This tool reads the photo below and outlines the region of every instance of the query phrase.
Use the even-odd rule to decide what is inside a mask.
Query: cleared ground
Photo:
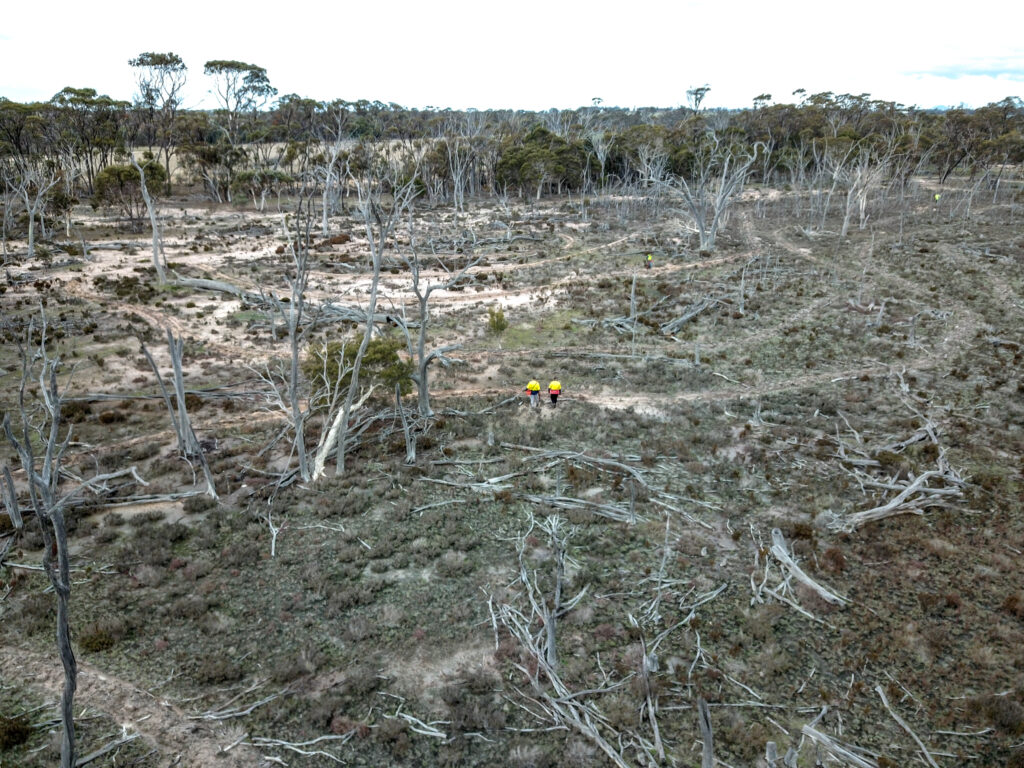
[[[125,736],[139,735],[102,758],[112,766],[186,764],[288,764],[589,766],[610,763],[602,739],[629,765],[699,763],[698,698],[708,702],[716,758],[731,767],[763,764],[766,742],[799,751],[798,766],[843,764],[827,741],[861,749],[868,765],[1024,765],[1024,594],[1018,569],[1024,544],[1024,254],[1020,202],[964,205],[969,190],[944,189],[941,208],[917,186],[902,210],[879,209],[847,238],[808,229],[808,208],[798,193],[750,189],[734,208],[714,254],[698,253],[684,222],[669,208],[599,197],[539,203],[514,209],[416,210],[415,225],[450,270],[480,256],[467,285],[432,296],[430,346],[460,343],[451,366],[432,368],[433,419],[419,423],[417,465],[404,466],[405,446],[392,400],[369,401],[371,420],[342,476],[278,489],[273,478],[289,464],[280,415],[268,406],[254,368],[287,352],[264,311],[230,296],[154,284],[147,235],[117,231],[104,218],[80,219],[89,257],[49,248],[31,263],[14,255],[7,264],[0,385],[6,410],[21,378],[16,343],[42,303],[66,368],[75,473],[135,465],[150,486],[127,485],[70,513],[74,559],[72,619],[83,678],[78,697],[83,755]],[[40,572],[42,538],[30,518],[0,587],[0,711],[32,725],[28,738],[0,754],[13,765],[52,765],[60,670],[53,644],[53,602]],[[280,216],[183,202],[163,205],[166,258],[180,275],[225,280],[252,292],[287,291]],[[145,498],[196,490],[191,469],[177,456],[171,424],[138,338],[167,372],[166,327],[183,336],[190,409],[222,496],[147,503]],[[359,304],[368,284],[366,241],[359,221],[342,215],[317,244],[309,298]],[[527,632],[544,633],[520,576],[524,570],[550,607],[559,548],[539,525],[557,514],[567,530],[563,602],[587,592],[557,620],[557,685],[506,624],[520,611]],[[386,258],[380,312],[415,314],[402,238]],[[557,408],[528,409],[521,391],[531,377],[565,386]],[[488,311],[501,307],[510,326],[498,335],[489,330]],[[891,504],[899,514],[863,521],[856,514]],[[445,270],[425,258],[424,280],[444,280]],[[351,325],[317,329],[315,339],[353,333]],[[559,707],[594,727],[573,727]]]

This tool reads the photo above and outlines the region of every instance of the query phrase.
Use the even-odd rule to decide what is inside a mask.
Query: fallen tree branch
[[[802,727],[801,732],[822,749],[834,758],[853,768],[878,768],[878,763],[874,754],[870,760],[859,753],[867,751],[860,748],[845,745],[808,724]]]
[[[832,604],[844,607],[851,603],[848,599],[830,591],[816,582],[801,569],[789,553],[788,546],[780,529],[776,528],[772,530],[772,544],[770,551],[793,576],[816,592],[823,599]]]
[[[706,296],[700,300],[691,304],[684,310],[682,315],[671,321],[661,324],[660,329],[661,333],[665,335],[675,335],[688,322],[692,320],[711,307],[718,303],[719,300]]]
[[[889,703],[881,686],[880,684],[874,688],[886,709],[893,718],[914,740],[923,754],[928,764],[933,768],[939,768],[939,767],[921,740],[905,721],[893,710]]]
[[[527,458],[527,460],[541,460],[554,458],[578,461],[583,464],[596,466],[606,471],[610,468],[618,470],[629,475],[641,485],[647,489],[648,485],[642,472],[619,461],[589,455],[582,452],[568,451],[552,451],[531,446],[522,445],[502,442],[500,447],[515,450],[524,450],[536,454]]]
[[[326,741],[340,741],[344,744],[351,739],[357,730],[353,729],[344,734],[338,735],[327,735],[305,742],[289,742],[281,740],[262,737],[253,737],[250,742],[241,742],[248,746],[261,747],[280,747],[294,752],[303,756],[320,756],[325,757],[337,763],[345,764],[344,760],[324,750],[308,750],[304,748]],[[274,760],[280,762],[279,757]]]
[[[884,505],[852,514],[834,521],[830,526],[833,530],[853,531],[867,523],[902,514],[924,514],[920,507],[930,503],[930,497],[936,495],[949,495],[949,489],[934,489],[927,486],[928,481],[934,478],[946,478],[947,472],[943,470],[928,470],[917,477],[896,496]],[[916,498],[910,498],[916,494]]]
[[[190,715],[187,719],[194,720],[224,720],[249,715],[258,708],[282,696],[288,689],[287,688],[263,698],[244,708],[234,709],[230,710],[224,709],[217,711],[208,711],[199,715]]]
[[[602,504],[582,499],[560,496],[539,496],[532,494],[521,494],[515,496],[532,503],[560,509],[583,509],[619,522],[634,523],[646,519],[641,516],[622,507],[610,504]]]
[[[136,732],[128,736],[113,741],[101,748],[75,761],[75,767],[79,768],[103,756],[125,744],[139,738],[140,734]]]

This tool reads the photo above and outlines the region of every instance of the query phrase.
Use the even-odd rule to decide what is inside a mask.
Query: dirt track
[[[256,749],[237,742],[244,736],[244,732],[227,721],[191,719],[182,709],[165,699],[86,663],[78,662],[78,685],[75,699],[76,711],[89,710],[106,714],[121,724],[123,738],[136,734],[159,755],[161,765],[201,766],[220,765],[230,768],[248,768],[267,764]],[[0,648],[0,678],[7,680],[20,680],[51,699],[58,699],[63,686],[63,672],[56,657],[47,657],[23,648]]]

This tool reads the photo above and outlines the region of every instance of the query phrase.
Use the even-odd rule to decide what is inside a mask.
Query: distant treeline
[[[773,104],[768,94],[755,99],[753,108],[737,110],[701,110],[699,98],[686,107],[626,109],[595,105],[574,110],[525,111],[412,109],[374,101],[317,101],[292,94],[264,104],[275,94],[260,68],[235,62],[207,62],[207,74],[220,76],[221,109],[203,111],[178,109],[177,90],[168,88],[165,81],[140,79],[140,97],[133,103],[115,100],[87,88],[66,88],[45,103],[17,103],[0,97],[0,169],[9,194],[29,174],[60,178],[66,198],[96,195],[98,177],[108,166],[126,166],[129,152],[163,167],[158,183],[201,186],[216,201],[243,195],[257,201],[296,184],[328,184],[385,156],[413,164],[424,194],[434,201],[449,202],[482,195],[539,196],[569,192],[589,193],[624,185],[648,184],[669,175],[682,179],[705,171],[711,141],[717,163],[728,157],[722,147],[757,156],[750,179],[771,184],[798,184],[842,163],[886,164],[888,175],[932,174],[943,183],[952,174],[998,173],[1024,161],[1024,103],[1014,96],[978,109],[922,110],[859,95],[797,92],[798,103]],[[152,59],[131,62],[147,73],[161,72]]]

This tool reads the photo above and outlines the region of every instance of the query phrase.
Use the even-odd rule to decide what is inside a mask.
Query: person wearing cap
[[[553,409],[557,405],[557,400],[562,390],[562,386],[559,381],[554,380],[549,383],[548,391]]]

